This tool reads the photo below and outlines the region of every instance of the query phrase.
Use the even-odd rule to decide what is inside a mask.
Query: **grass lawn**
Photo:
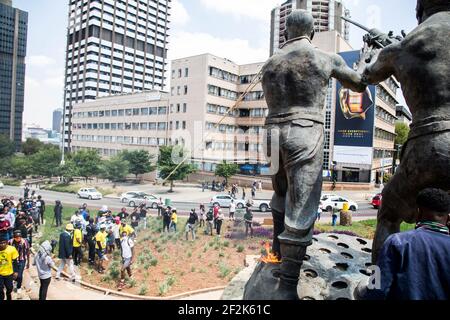
[[[62,219],[63,225],[57,228],[55,226],[55,220],[53,219],[54,215],[54,205],[46,205],[45,217],[46,223],[45,225],[41,225],[39,230],[42,234],[42,237],[38,240],[39,244],[47,240],[51,241],[52,240],[59,240],[60,233],[64,231],[65,227],[70,221],[71,216],[73,215],[77,208],[71,207],[63,207],[63,215]]]

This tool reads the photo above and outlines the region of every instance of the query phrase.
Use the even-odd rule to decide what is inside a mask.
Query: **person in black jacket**
[[[72,224],[68,224],[65,231],[60,234],[59,243],[59,253],[58,257],[61,261],[55,278],[59,281],[61,273],[66,265],[68,266],[70,273],[70,277],[73,282],[75,282],[76,278],[72,256],[73,248],[73,239],[72,235],[74,230],[74,226]]]
[[[89,256],[88,260],[90,265],[95,265],[95,240],[94,238],[98,231],[97,227],[94,223],[94,219],[90,217],[89,222],[89,223],[86,227],[86,239],[88,244],[89,252]]]
[[[165,211],[163,211],[163,233],[167,230],[168,234],[170,232],[170,228],[171,218],[172,209],[169,205]]]
[[[56,200],[54,210],[55,219],[56,223],[56,227],[58,227],[62,225],[62,213],[63,207],[60,200]]]

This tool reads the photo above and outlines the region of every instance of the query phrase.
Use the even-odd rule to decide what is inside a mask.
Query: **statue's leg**
[[[273,245],[272,252],[281,258],[281,251],[280,242],[278,237],[285,229],[284,218],[285,220],[285,208],[287,187],[287,183],[286,172],[284,169],[284,165],[282,161],[282,157],[280,155],[280,164],[278,173],[272,178],[272,182],[274,190],[274,194],[271,202],[271,206],[274,226]]]

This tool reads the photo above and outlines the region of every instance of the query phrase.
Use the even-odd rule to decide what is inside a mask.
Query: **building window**
[[[188,93],[188,87],[186,84],[184,87],[184,95],[187,95]]]
[[[183,105],[183,113],[186,113],[187,111],[187,105],[185,102]]]
[[[185,77],[188,77],[189,75],[189,68],[185,68]]]
[[[158,113],[159,115],[163,115],[167,114],[167,107],[159,107],[158,109]]]
[[[179,121],[176,121],[176,130],[179,130]]]
[[[181,88],[179,85],[177,88],[177,95],[180,95],[181,93]]]
[[[183,121],[182,124],[182,129],[185,130],[186,128],[186,121]]]
[[[141,108],[141,115],[145,116],[148,115],[149,115],[149,108]]]
[[[175,77],[175,70],[172,70],[172,79],[176,78]]]
[[[178,78],[181,78],[182,76],[182,69],[179,69],[178,72]]]

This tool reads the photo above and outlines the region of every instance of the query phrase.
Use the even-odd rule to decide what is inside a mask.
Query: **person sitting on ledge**
[[[368,289],[367,284],[361,283],[356,290],[355,295],[359,300],[450,300],[450,275],[449,271],[450,259],[450,237],[448,225],[450,218],[450,197],[447,192],[439,189],[428,188],[420,192],[417,198],[418,218],[416,229],[412,231],[394,234],[387,239],[380,253],[377,265],[378,265],[381,279],[381,288]]]

